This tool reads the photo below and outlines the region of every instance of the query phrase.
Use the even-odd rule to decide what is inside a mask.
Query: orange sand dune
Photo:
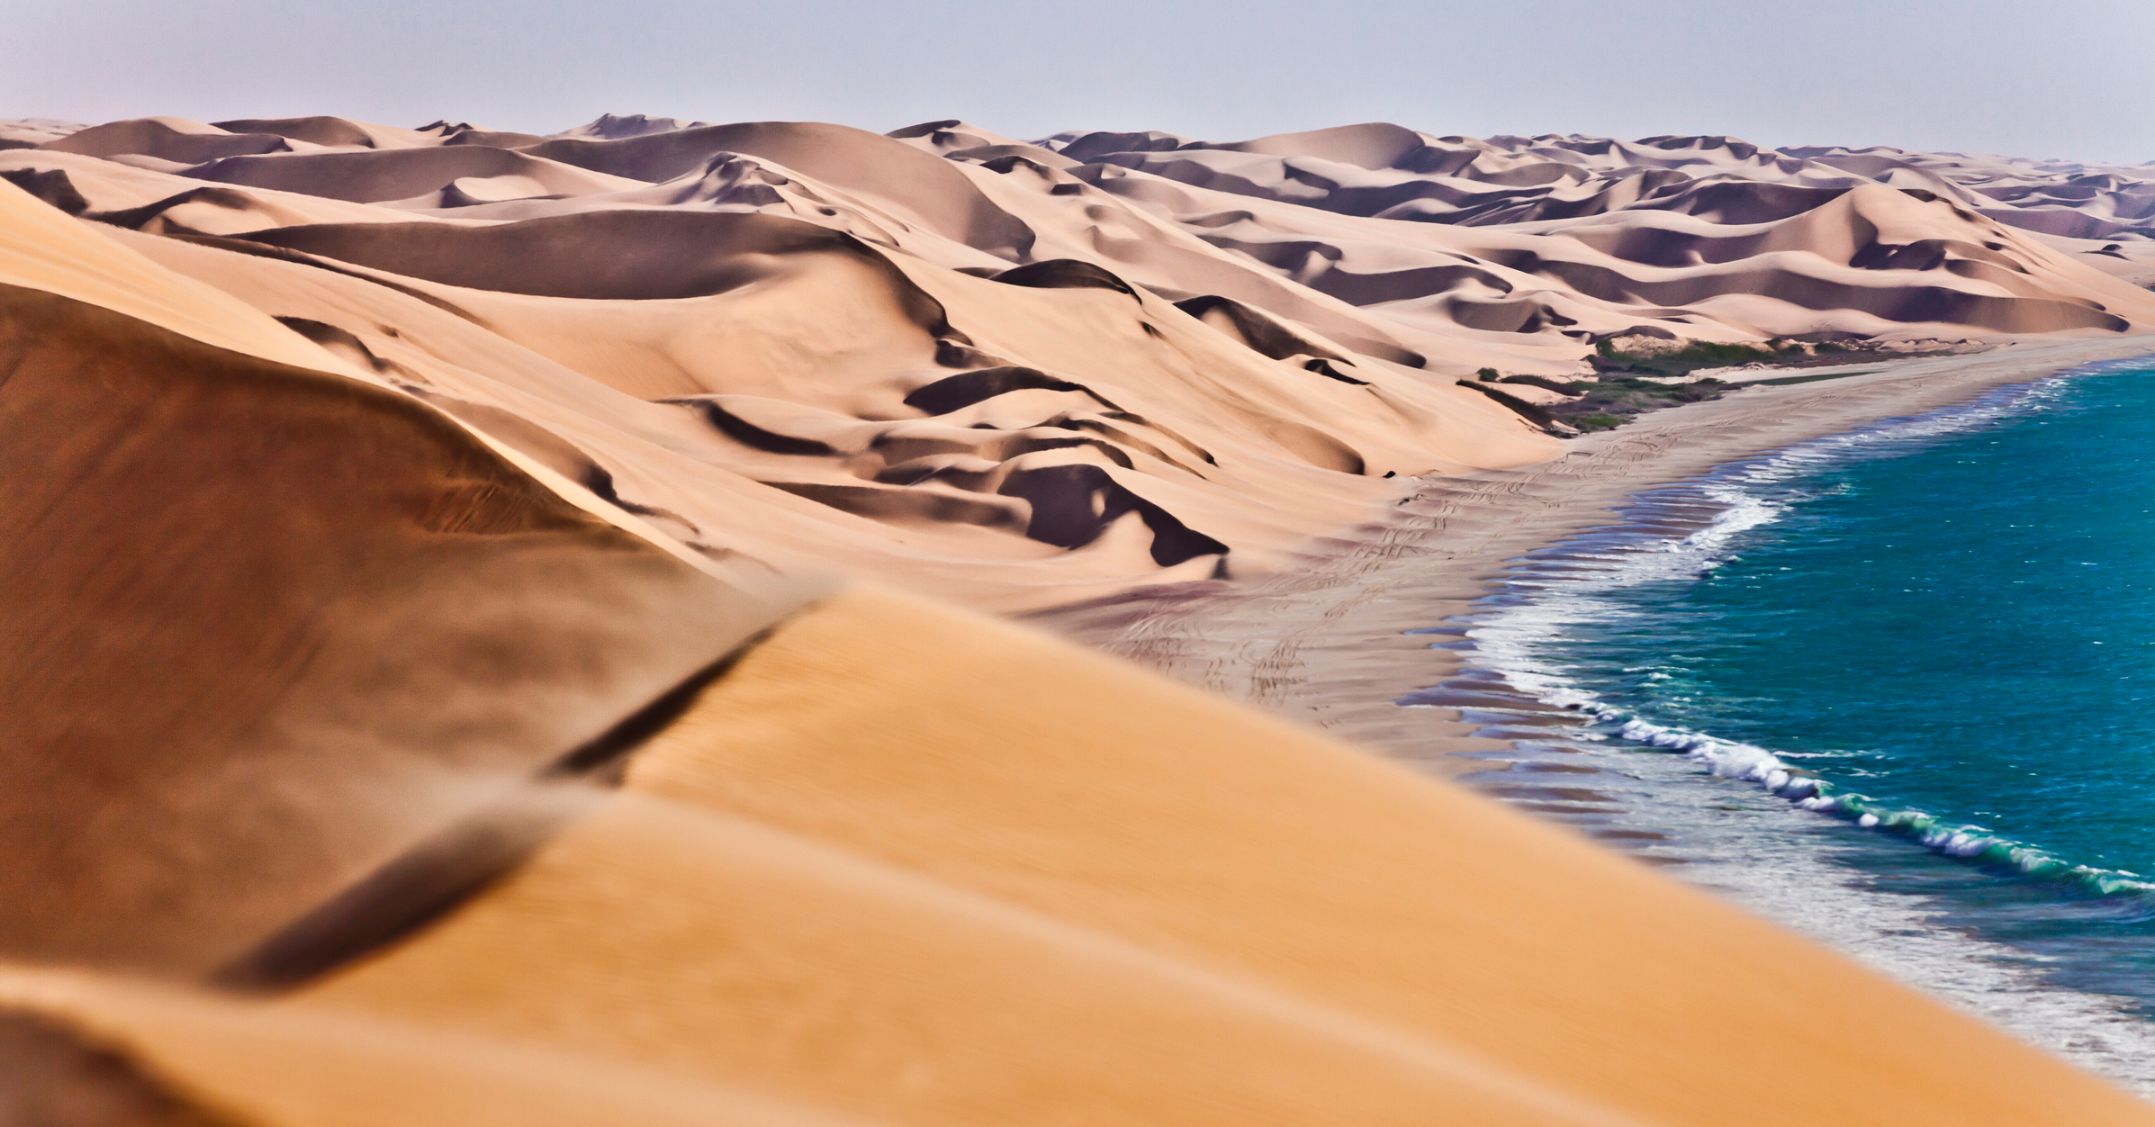
[[[553,1122],[604,1112],[690,1122],[689,1108],[748,1122],[1815,1124],[1822,1110],[1807,1093],[1847,1093],[1835,1116],[1862,1123],[2126,1124],[2155,1120],[2145,1107],[1982,1026],[1572,836],[1368,757],[1017,629],[884,594],[854,590],[788,620],[628,762],[621,793],[528,793],[522,805],[573,819],[513,875],[432,923],[289,994],[253,1000],[26,970],[0,973],[0,992],[108,1046],[178,1100],[290,1124],[354,1122],[353,1103],[421,1122],[501,1097],[473,1122],[514,1122],[530,1100],[559,1106]],[[354,1089],[359,1070],[402,1080],[373,1095]],[[539,1088],[496,1097],[508,1077],[529,1074]]]
[[[493,774],[532,772],[602,737],[627,715],[713,663],[775,612],[751,597],[715,598],[706,577],[562,499],[428,407],[355,381],[224,352],[63,297],[11,287],[0,294],[0,459],[13,486],[0,501],[0,528],[13,546],[0,569],[11,642],[0,659],[0,681],[29,706],[6,710],[4,743],[12,764],[0,845],[14,852],[0,955],[200,972],[232,958],[274,926],[488,797]]]
[[[850,572],[998,611],[1038,609],[1170,580],[1252,582],[1296,567],[1311,538],[1393,505],[1415,480],[1557,459],[1561,386],[1458,384],[1478,369],[1583,376],[1621,344],[1786,340],[1978,346],[2039,334],[2107,339],[2155,325],[2155,300],[2136,279],[2150,235],[2146,172],[1871,150],[1765,150],[1725,138],[1443,138],[1378,124],[1214,145],[1151,132],[1016,140],[955,120],[877,135],[835,126],[608,117],[549,138],[440,122],[411,130],[327,117],[0,126],[0,610],[12,644],[0,649],[0,1025],[0,1116],[66,1124],[1011,1123],[2138,1123],[2155,1117],[2103,1083],[1584,841],[1345,747],[998,622],[821,577]]]

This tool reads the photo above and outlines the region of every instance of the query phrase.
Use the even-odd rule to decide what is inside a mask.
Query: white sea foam
[[[1810,494],[1787,483],[1849,461],[1899,452],[1923,441],[1973,429],[2013,414],[2039,409],[2063,391],[2068,378],[2057,377],[1955,408],[1802,443],[1750,461],[1735,463],[1661,493],[1687,502],[1704,499],[1714,515],[1697,529],[1681,536],[1641,536],[1620,550],[1558,555],[1565,567],[1539,572],[1530,564],[1516,570],[1506,588],[1527,595],[1477,615],[1466,635],[1475,645],[1476,664],[1501,674],[1514,688],[1548,705],[1581,712],[1613,727],[1619,737],[1644,746],[1683,753],[1716,776],[1749,780],[1767,791],[1821,813],[1862,812],[1856,805],[1819,797],[1824,785],[1764,748],[1654,721],[1603,700],[1576,684],[1566,670],[1561,648],[1567,632],[1590,623],[1603,625],[1635,613],[1609,596],[1641,585],[1696,579],[1729,561],[1745,534],[1774,522]],[[1933,847],[1969,848],[1946,833]]]
[[[2032,874],[2082,880],[2102,892],[2155,889],[2130,877],[2071,865],[2031,847],[1967,826],[1944,825],[1921,811],[1887,809],[1790,764],[1769,749],[1654,720],[1603,699],[1573,679],[1563,645],[1582,626],[1606,627],[1636,613],[1621,601],[1622,592],[1648,584],[1693,581],[1734,558],[1749,533],[1777,521],[1808,497],[1801,482],[1836,464],[1897,453],[2019,413],[2042,409],[2068,385],[2060,376],[1951,409],[1804,443],[1641,497],[1639,515],[1687,519],[1704,510],[1712,516],[1684,535],[1639,534],[1613,548],[1604,546],[1613,530],[1600,531],[1595,552],[1552,551],[1521,563],[1503,589],[1472,617],[1465,636],[1474,644],[1474,664],[1500,674],[1514,689],[1545,704],[1574,711],[1595,725],[1566,738],[1576,746],[1625,745],[1677,753],[1713,777],[1745,781],[1783,801],[1782,809],[1828,816],[1851,827],[1891,834],[1951,857],[2001,864]],[[2155,1029],[2107,997],[2040,985],[2028,953],[1938,925],[1937,913],[1912,897],[1871,890],[1820,851],[1793,850],[1724,830],[1715,835],[1720,856],[1693,872],[1728,888],[1738,899],[2040,1043],[2155,1095]]]

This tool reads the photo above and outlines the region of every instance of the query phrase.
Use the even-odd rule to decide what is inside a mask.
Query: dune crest
[[[277,1124],[362,1123],[368,1107],[406,1122],[575,1122],[579,1114],[691,1123],[695,1111],[758,1123],[1355,1123],[1814,1124],[1816,1104],[1759,1090],[1758,1075],[1797,1075],[1820,1091],[1862,1091],[1868,1119],[2074,1124],[2150,1122],[2145,1107],[1984,1027],[1562,831],[1337,745],[1031,633],[875,590],[850,590],[786,620],[624,762],[618,791],[590,793],[528,861],[415,929],[272,994],[235,995],[101,974],[0,966],[0,1000],[120,1059],[168,1102]],[[1066,719],[1104,699],[1120,707],[1078,728]],[[405,1079],[374,1096],[354,1087],[361,1074]],[[259,1061],[287,1062],[265,1083]]]
[[[1585,376],[1609,359],[1752,341],[1984,345],[2040,334],[2106,338],[2155,326],[2146,172],[1868,150],[1765,150],[1729,138],[1450,138],[1378,123],[1215,145],[1152,132],[1013,139],[956,119],[894,131],[610,115],[546,137],[441,120],[412,130],[329,117],[0,123],[0,622],[6,621],[0,751],[0,1109],[65,1124],[1280,1123],[1812,1124],[1816,1092],[1860,1094],[1862,1117],[2070,1124],[2150,1122],[2148,1110],[2098,1081],[1584,840],[1326,739],[974,612],[828,578],[856,574],[995,611],[1027,611],[1177,581],[1265,581],[1325,533],[1399,502],[1410,479],[1537,464],[1561,455],[1563,383],[1496,384],[1476,373]]]
[[[153,261],[262,314],[221,320],[323,327],[253,352],[365,367],[548,467],[595,482],[689,555],[789,572],[836,554],[912,586],[1023,610],[1151,581],[1256,574],[1285,563],[1302,535],[1349,521],[1397,496],[1392,477],[1529,463],[1556,452],[1533,390],[1454,387],[1477,370],[1573,377],[1614,341],[1994,342],[2035,334],[2119,334],[2155,325],[2155,175],[2144,170],[1870,149],[1765,149],[1731,138],[1440,137],[1381,122],[1218,144],[1153,132],[1069,134],[1028,142],[953,119],[877,134],[811,122],[709,123],[612,114],[547,137],[444,121],[408,130],[331,117],[10,125],[0,176]]]

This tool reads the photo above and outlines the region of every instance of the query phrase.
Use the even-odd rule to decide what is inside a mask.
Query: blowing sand
[[[532,1102],[674,1120],[685,1097],[739,1121],[999,1124],[1188,1123],[1816,1124],[1821,1110],[1804,1092],[1861,1094],[1833,1115],[1846,1122],[2136,1123],[2155,1116],[2124,1095],[1854,965],[1560,830],[1320,737],[1018,628],[864,588],[836,595],[778,628],[628,764],[621,789],[568,826],[515,872],[403,941],[270,1000],[212,997],[43,971],[0,973],[0,988],[80,1026],[196,1102],[267,1122],[359,1122],[353,1106],[397,1112],[396,1122],[519,1122]],[[495,1105],[483,1100],[515,1068],[539,1069],[540,1087]],[[352,1083],[362,1067],[397,1077],[370,1094]]]
[[[1870,150],[1763,151],[1725,138],[1441,138],[1380,124],[1222,144],[1140,133],[1009,140],[949,121],[878,135],[831,125],[608,118],[548,138],[438,123],[415,130],[320,117],[0,127],[0,695],[0,1117],[61,1124],[1430,1124],[2142,1123],[2155,1113],[2087,1074],[1581,838],[1223,694],[1408,757],[1456,749],[1389,702],[1444,675],[1444,657],[1397,633],[1457,607],[1504,558],[1590,521],[1640,483],[2082,359],[2142,350],[2155,313],[2137,258],[2093,241],[2147,235],[2145,171]],[[1741,392],[1576,443],[1458,380],[1479,369],[1581,377],[1625,340],[1719,346],[1801,336],[1886,348],[1991,347],[1845,380]],[[1056,607],[1044,621],[1203,686],[1207,694],[982,612]],[[1308,548],[1310,536],[1376,511],[1385,518]]]

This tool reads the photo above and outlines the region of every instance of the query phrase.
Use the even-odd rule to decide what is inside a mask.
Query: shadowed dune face
[[[127,1054],[95,1042],[59,1021],[31,1012],[0,1012],[0,1107],[0,1122],[48,1127],[239,1127],[238,1122],[202,1105],[147,1073]]]
[[[0,301],[0,535],[12,547],[0,557],[0,680],[16,703],[0,715],[0,847],[17,859],[0,880],[0,956],[199,974],[225,961],[371,868],[600,736],[627,714],[716,662],[773,612],[562,498],[429,408],[359,382],[224,352],[86,304],[10,286]]]
[[[1556,829],[1018,628],[865,588],[833,592],[800,576],[861,571],[1000,609],[1029,609],[1151,582],[1251,575],[1398,494],[1394,476],[1523,465],[1557,450],[1527,398],[1454,382],[1478,367],[1575,374],[1616,335],[1733,341],[1810,331],[1899,340],[2130,330],[2152,319],[2126,249],[2092,255],[2053,228],[2137,232],[2148,222],[2137,174],[1842,150],[1774,153],[1720,138],[1462,140],[1373,125],[1211,146],[1151,132],[1016,141],[955,120],[879,136],[833,126],[608,117],[555,137],[317,118],[0,125],[0,940],[0,1121],[319,1127],[744,1123],[1812,1124],[1817,1102],[1760,1089],[1763,1075],[1861,1095],[1867,1116],[2070,1125],[2147,1121],[2124,1095]]]
[[[2144,1108],[2049,1061],[2036,1072],[2018,1044],[1583,841],[1306,734],[1022,631],[872,591],[853,590],[790,618],[627,764],[622,791],[555,838],[525,868],[402,943],[314,979],[295,1001],[620,1060],[699,1080],[754,1075],[785,1098],[886,1121],[951,1123],[1814,1124],[1817,1106],[1758,1092],[1757,1075],[1795,1068],[1825,1091],[1860,1091],[1878,1122],[1958,1115],[2015,1123],[2143,1122]]]
[[[950,120],[879,134],[814,122],[710,124],[611,115],[546,138],[443,121],[409,130],[327,117],[1,125],[0,177],[165,267],[302,331],[323,348],[595,492],[687,551],[722,566],[789,573],[838,562],[922,588],[1017,610],[1098,595],[1141,582],[1262,573],[1286,560],[1305,531],[1353,520],[1395,495],[1395,476],[1515,465],[1551,456],[1550,419],[1454,384],[1475,371],[1578,376],[1601,343],[1630,336],[1732,343],[1794,336],[1926,345],[2042,333],[2113,334],[2155,325],[2155,178],[2148,171],[1865,149],[1766,150],[1729,138],[1442,137],[1377,123],[1218,144],[1157,133],[1067,134],[1030,143]]]
[[[272,133],[235,133],[216,127],[166,119],[145,119],[110,123],[70,134],[47,144],[52,150],[104,157],[133,155],[151,157],[184,165],[194,165],[226,157],[291,151],[285,138]]]
[[[483,146],[298,153],[283,161],[264,161],[248,155],[202,163],[189,174],[200,179],[325,196],[360,203],[388,201],[423,196],[466,178],[517,176],[526,178],[539,192],[564,193],[599,191],[620,186],[619,182],[514,152]]]
[[[715,295],[762,280],[789,258],[826,254],[849,255],[883,273],[890,287],[904,294],[923,330],[935,335],[949,335],[939,306],[879,254],[851,236],[782,216],[751,213],[624,210],[475,227],[393,223],[306,226],[252,233],[251,240],[396,274],[466,288],[590,300],[661,300]]]
[[[707,165],[715,155],[736,153],[770,160],[839,192],[866,190],[886,207],[929,227],[944,237],[1003,258],[1023,258],[1032,250],[1033,233],[1022,221],[996,207],[967,177],[944,161],[892,139],[841,126],[803,123],[752,123],[655,132],[627,140],[599,141],[566,138],[531,146],[531,155],[651,183],[670,180]]]

